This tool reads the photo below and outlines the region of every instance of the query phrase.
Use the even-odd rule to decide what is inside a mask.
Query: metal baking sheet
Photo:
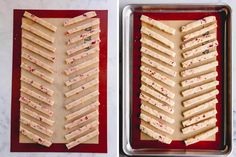
[[[133,155],[209,155],[217,155],[228,154],[232,148],[232,123],[231,88],[231,31],[231,26],[230,7],[225,5],[128,5],[123,10],[122,44],[123,48],[123,140],[123,150],[126,154]],[[182,141],[175,140],[169,145],[161,144],[155,141],[144,141],[140,139],[140,132],[138,128],[139,120],[138,116],[140,111],[139,107],[134,107],[134,105],[139,106],[137,103],[141,101],[136,99],[137,95],[140,95],[138,90],[140,82],[139,75],[140,76],[138,60],[140,60],[140,56],[135,52],[140,46],[135,44],[134,40],[139,40],[136,37],[137,27],[139,27],[137,23],[137,17],[144,13],[147,14],[156,14],[164,20],[195,20],[210,15],[216,15],[220,24],[217,35],[221,46],[218,50],[220,55],[217,58],[220,64],[217,69],[220,77],[216,78],[220,81],[220,85],[218,88],[221,94],[217,97],[220,102],[217,106],[218,115],[217,116],[218,121],[217,124],[220,130],[216,136],[216,140],[210,141],[204,141],[194,145],[186,147]],[[133,28],[135,23],[135,29]]]

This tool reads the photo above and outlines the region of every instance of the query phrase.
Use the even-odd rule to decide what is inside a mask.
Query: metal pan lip
[[[231,154],[232,150],[232,143],[233,139],[232,128],[233,124],[232,119],[233,112],[232,107],[232,99],[231,92],[232,94],[231,84],[232,86],[231,75],[232,71],[231,70],[232,66],[231,61],[232,63],[231,52],[232,47],[231,32],[231,13],[232,9],[228,4],[224,3],[212,4],[214,3],[192,4],[185,3],[181,4],[129,4],[125,6],[122,11],[122,149],[125,154],[131,156],[135,155],[136,156],[144,156],[142,155],[149,156],[206,156],[227,155]],[[130,114],[131,110],[130,106],[132,102],[130,93],[132,88],[130,87],[132,86],[130,76],[132,73],[130,72],[132,67],[130,66],[133,58],[130,58],[130,52],[132,52],[132,46],[129,46],[129,43],[132,43],[132,33],[129,29],[132,25],[129,18],[135,9],[139,7],[146,8],[153,8],[157,9],[162,6],[170,8],[178,8],[179,12],[181,11],[186,12],[186,10],[181,10],[181,8],[187,7],[191,8],[190,11],[192,12],[194,8],[204,7],[208,6],[212,8],[215,7],[219,7],[226,8],[227,12],[229,15],[228,24],[228,28],[226,29],[227,35],[227,41],[228,41],[226,45],[228,54],[225,58],[224,65],[227,64],[225,71],[224,76],[227,80],[226,87],[228,95],[226,99],[228,103],[228,108],[224,107],[229,110],[226,111],[228,116],[227,118],[225,115],[224,122],[228,124],[224,134],[226,137],[226,133],[229,139],[227,147],[223,150],[215,151],[217,150],[202,150],[200,151],[188,149],[188,151],[182,149],[178,150],[173,150],[169,149],[168,151],[164,151],[156,153],[151,148],[152,153],[148,152],[147,153],[148,149],[132,149],[130,141]],[[195,11],[202,10],[200,9]],[[209,10],[206,11],[209,12]]]

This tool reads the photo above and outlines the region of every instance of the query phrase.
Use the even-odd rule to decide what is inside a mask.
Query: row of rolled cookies
[[[183,42],[184,42],[181,46],[182,50],[188,49],[182,53],[184,60],[181,64],[184,70],[180,73],[182,77],[187,79],[182,80],[180,84],[185,89],[181,91],[182,96],[187,98],[182,102],[184,107],[189,108],[182,113],[185,119],[181,122],[184,128],[181,129],[183,134],[196,134],[192,137],[190,137],[184,141],[187,146],[198,142],[206,139],[214,135],[218,132],[218,127],[215,126],[217,121],[216,116],[217,112],[214,106],[219,102],[216,98],[219,92],[216,88],[220,83],[215,79],[218,75],[217,71],[215,70],[218,65],[218,61],[215,59],[218,55],[216,48],[218,46],[218,42],[216,38],[216,27],[217,29],[216,19],[214,16],[210,16],[193,22],[181,27],[181,32],[188,32],[187,34],[183,36]],[[194,30],[194,32],[190,32],[190,31]]]
[[[86,143],[88,141],[96,141],[99,134],[99,123],[98,119],[99,113],[99,98],[98,100],[99,92],[98,88],[99,80],[99,53],[100,49],[99,46],[100,40],[99,36],[100,30],[99,23],[100,25],[100,19],[95,16],[97,16],[96,12],[92,11],[64,21],[64,27],[71,26],[66,32],[66,34],[69,38],[66,45],[68,48],[66,52],[67,56],[65,62],[67,66],[64,72],[68,79],[64,82],[68,90],[64,93],[65,97],[69,103],[65,104],[65,108],[70,112],[65,116],[66,122],[65,126],[66,132],[65,139],[68,141],[66,147],[69,149],[73,148],[82,143]],[[70,35],[73,34],[73,37]]]
[[[55,62],[55,56],[56,48],[51,44],[56,40],[53,36],[54,32],[56,32],[57,28],[45,20],[38,17],[28,12],[25,12],[22,19],[22,38],[21,67],[21,86],[20,93],[21,91],[20,102],[20,132],[21,134],[34,142],[47,147],[50,147],[52,143],[51,138],[54,132],[52,128],[55,122],[52,118],[53,114],[52,106],[54,105],[54,101],[52,97],[54,95],[54,91],[50,88],[50,84],[54,83],[54,79],[51,74],[55,73],[51,65]],[[29,24],[32,21],[34,25]],[[45,30],[40,28],[47,28]],[[36,24],[39,27],[35,27]]]
[[[141,65],[140,69],[142,73],[141,74],[141,85],[140,89],[141,109],[140,117],[141,121],[140,129],[142,133],[150,137],[163,143],[170,144],[172,140],[170,137],[173,135],[175,130],[170,125],[176,122],[171,116],[174,112],[173,106],[175,105],[174,99],[175,93],[169,88],[175,86],[175,82],[172,77],[176,77],[177,73],[173,68],[177,65],[174,59],[176,53],[172,50],[176,45],[167,37],[162,35],[157,31],[161,31],[169,35],[174,35],[176,30],[165,24],[161,22],[144,15],[142,15],[140,19],[142,23],[141,30],[141,40],[142,45],[141,50]]]

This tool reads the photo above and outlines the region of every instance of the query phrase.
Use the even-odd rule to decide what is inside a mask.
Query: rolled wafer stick
[[[159,130],[160,130],[171,135],[174,133],[174,129],[171,128],[164,124],[163,124],[160,122],[142,113],[140,114],[140,118],[144,121],[148,123],[152,126],[158,129]]]
[[[201,113],[200,112],[212,107],[217,103],[218,103],[218,100],[215,98],[207,102],[197,106],[188,110],[183,112],[183,116],[186,118],[191,116],[197,113]]]
[[[140,21],[142,21],[163,31],[172,35],[174,35],[176,31],[175,29],[165,24],[160,22],[160,21],[155,20],[147,16],[143,15],[142,15],[140,19],[142,20]]]
[[[66,116],[65,117],[67,121],[74,119],[79,116],[89,111],[96,109],[99,105],[100,104],[97,100],[96,102],[93,102],[93,103],[86,106],[82,108],[81,109],[69,114]]]
[[[97,16],[96,12],[94,11],[89,11],[91,12],[87,12],[83,14],[67,20],[64,22],[64,26],[67,26],[80,22],[93,17]]]
[[[88,31],[84,32],[84,33],[74,37],[70,38],[67,43],[69,45],[77,42],[84,39],[97,34],[101,32],[102,31],[98,28],[94,28],[96,29],[92,29]]]
[[[84,23],[76,27],[72,28],[68,30],[67,29],[66,35],[70,35],[80,31],[87,28],[95,26],[100,24],[100,19],[96,18],[97,19],[93,19],[93,20],[86,23]]]
[[[89,94],[74,101],[65,105],[65,108],[68,110],[78,106],[83,103],[98,96],[99,94],[99,92],[97,91],[96,91],[89,93]]]
[[[34,37],[29,34],[25,33],[23,33],[22,36],[24,38],[42,47],[52,52],[55,52],[56,50],[56,48],[46,43],[41,40],[38,39]]]
[[[167,89],[163,86],[159,84],[159,83],[152,80],[145,76],[141,76],[141,81],[142,81],[148,85],[152,87],[162,94],[168,97],[173,99],[175,97],[175,93],[172,92]]]
[[[197,37],[201,35],[203,35],[210,32],[211,31],[217,28],[217,24],[215,23],[209,26],[194,32],[186,35],[183,37],[183,41],[187,41],[193,38]]]
[[[53,106],[54,102],[52,99],[45,97],[29,89],[25,87],[21,87],[20,91],[34,98],[47,104],[51,106]]]
[[[192,125],[184,128],[182,130],[183,134],[187,134],[192,132],[197,131],[208,126],[215,124],[217,120],[216,118],[211,118],[203,121]]]
[[[50,55],[47,53],[43,51],[42,51],[39,49],[33,46],[32,45],[25,42],[22,42],[22,47],[28,50],[29,50],[34,53],[48,60],[53,62],[54,64],[55,60],[55,56]]]
[[[21,115],[20,118],[20,122],[27,126],[28,126],[40,132],[41,133],[46,135],[50,137],[53,135],[53,131],[49,129],[34,122],[26,118]]]
[[[92,122],[74,131],[70,132],[70,133],[65,135],[66,140],[70,140],[88,131],[94,128],[98,127],[99,123],[97,120],[96,120]]]
[[[80,74],[75,77],[70,79],[65,82],[65,85],[68,86],[72,85],[78,82],[87,78],[96,74],[98,74],[99,70],[99,68],[95,68],[93,69],[88,71],[84,73]]]
[[[99,80],[98,79],[94,79],[94,80],[88,82],[76,88],[65,93],[66,98],[67,97],[70,97],[79,93],[89,88],[98,84],[99,82]]]
[[[184,87],[196,84],[196,83],[200,83],[200,82],[208,80],[214,78],[218,76],[218,73],[216,72],[209,72],[211,73],[207,73],[193,78],[185,80],[181,82],[181,85]]]
[[[81,124],[90,120],[91,119],[92,119],[98,116],[99,112],[98,114],[98,110],[94,111],[84,116],[69,123],[65,125],[65,129],[67,129],[68,130],[73,128],[80,124]]]
[[[211,59],[216,58],[214,57],[218,56],[218,52],[216,51],[212,51],[214,52],[210,52],[194,58],[187,60],[181,63],[184,68],[186,68],[194,64],[198,63]]]
[[[214,39],[216,39],[216,33],[214,33],[205,35],[199,37],[186,42],[181,45],[181,49],[184,50],[188,48],[190,48],[197,45],[202,44],[206,42],[210,41]]]
[[[172,66],[176,66],[176,62],[172,59],[168,58],[153,51],[147,48],[142,46],[141,51],[142,52],[145,54],[146,54],[159,60],[167,64]]]
[[[188,107],[193,105],[199,102],[206,100],[215,96],[219,94],[219,92],[216,88],[215,90],[213,90],[209,92],[193,98],[183,101],[183,105],[184,107]]]
[[[142,132],[147,135],[161,142],[161,143],[170,144],[172,141],[173,140],[168,137],[152,130],[141,124],[140,127],[141,132]]]
[[[169,98],[163,95],[156,91],[155,91],[144,85],[141,85],[141,91],[143,91],[150,94],[151,95],[157,99],[162,101],[163,102],[164,102],[170,105],[170,106],[174,106],[175,102]]]
[[[54,79],[51,77],[50,77],[36,69],[25,63],[21,63],[21,68],[24,69],[29,72],[42,79],[50,83],[53,83]]]
[[[57,27],[51,24],[45,20],[34,15],[26,11],[24,13],[24,17],[25,17],[35,22],[48,29],[54,32],[56,32],[57,28]]]
[[[175,120],[171,118],[164,114],[163,114],[160,112],[154,109],[153,109],[146,105],[142,104],[141,107],[142,110],[160,119],[171,124],[172,124],[176,121]]]
[[[54,43],[55,39],[54,37],[50,36],[47,34],[29,25],[25,23],[22,23],[21,28],[34,34],[42,38],[42,39],[46,39],[45,40],[50,42],[53,43]]]
[[[210,47],[211,48],[214,48],[218,46],[218,42],[219,41],[215,40],[211,42],[210,42],[198,47],[191,50],[187,51],[182,54],[184,58],[188,58],[192,56],[197,55],[202,53],[203,54],[207,52],[209,52]]]
[[[144,56],[142,56],[141,59],[141,61],[159,70],[171,76],[175,77],[177,74],[177,72],[172,69],[169,68],[155,61]]]
[[[26,129],[21,126],[20,127],[20,133],[27,137],[36,143],[37,143],[44,146],[49,147],[52,145],[52,142],[47,140],[48,139],[45,139],[33,133]]]
[[[214,61],[212,62],[198,66],[199,67],[196,67],[182,71],[181,74],[183,77],[190,76],[194,74],[195,74],[209,70],[218,66],[218,61]]]
[[[99,135],[99,133],[98,129],[95,130],[79,138],[74,141],[71,142],[67,144],[66,145],[67,148],[70,149],[86,141],[88,141],[88,140],[93,138]]]
[[[152,105],[168,113],[173,114],[174,112],[174,110],[168,105],[162,103],[154,99],[153,99],[145,94],[144,93],[140,93],[140,99],[146,102],[147,102]]]
[[[182,31],[180,32],[186,32],[198,27],[211,23],[216,21],[216,17],[214,16],[209,16],[207,17],[206,17],[202,19],[192,22],[186,25],[182,26],[180,30]]]
[[[40,83],[39,83],[35,81],[34,80],[22,75],[21,77],[21,81],[22,81],[28,84],[44,93],[51,96],[54,94],[54,91],[48,88]]]
[[[64,71],[66,75],[69,75],[74,73],[89,66],[90,66],[99,62],[99,58],[97,57],[89,60],[87,60],[87,61],[82,63],[66,69]]]
[[[213,109],[209,111],[203,113],[190,118],[186,120],[182,121],[182,125],[185,127],[186,127],[199,122],[203,120],[207,119],[216,115],[217,112],[216,109]]]
[[[38,111],[48,116],[52,117],[53,113],[53,111],[48,108],[42,106],[42,105],[35,102],[26,97],[22,96],[21,96],[19,100],[20,102],[25,104]]]
[[[219,81],[211,81],[211,82],[200,85],[193,88],[188,89],[181,92],[184,97],[198,93],[206,90],[217,86],[218,84],[219,86]]]
[[[155,71],[147,67],[142,65],[140,68],[142,72],[143,72],[149,75],[165,84],[170,86],[173,87],[175,86],[175,82],[167,77],[163,75],[162,75]]]
[[[95,47],[80,53],[74,56],[70,57],[66,59],[65,60],[66,64],[71,64],[75,62],[76,61],[88,56],[99,52],[99,47],[97,46]]]
[[[23,108],[21,105],[20,111],[25,114],[33,118],[45,123],[46,124],[50,125],[51,127],[54,123],[54,121],[47,118],[35,112],[30,110],[31,109]]]
[[[97,44],[100,43],[100,39],[98,36],[98,38],[90,40],[91,41],[87,41],[83,43],[78,46],[72,48],[66,51],[67,55],[71,55],[79,51],[84,49],[89,48],[92,46]]]
[[[168,39],[152,30],[144,26],[141,27],[141,32],[157,40],[167,46],[173,49],[174,47],[174,43]]]
[[[140,41],[141,41],[141,43],[145,44],[157,50],[170,56],[175,57],[176,53],[173,51],[169,49],[164,47],[157,43],[152,41],[153,40],[150,40],[144,37],[142,37]]]
[[[22,52],[22,53],[21,57],[31,62],[32,63],[33,63],[42,68],[45,70],[46,70],[51,73],[53,73],[53,68],[49,65],[43,62],[29,54],[25,52]]]
[[[201,133],[193,137],[189,138],[184,141],[186,145],[187,146],[198,142],[208,138],[214,135],[218,132],[218,127],[215,127],[211,129],[206,131],[206,132]]]

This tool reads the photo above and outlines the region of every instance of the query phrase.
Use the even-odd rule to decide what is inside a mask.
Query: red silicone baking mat
[[[100,35],[101,43],[100,41],[99,68],[99,100],[100,104],[99,109],[99,144],[81,144],[72,149],[68,150],[65,145],[65,143],[53,143],[49,148],[42,146],[38,144],[30,143],[19,143],[19,128],[20,106],[19,98],[20,96],[20,77],[21,53],[21,23],[24,11],[28,11],[33,14],[39,17],[44,18],[72,18],[76,16],[80,15],[91,10],[14,10],[13,29],[13,57],[12,80],[12,93],[11,116],[11,152],[80,152],[107,153],[107,14],[108,14],[107,10],[96,10],[97,16],[100,20],[100,28],[101,30]]]
[[[226,15],[224,11],[220,12],[221,11],[203,12],[198,11],[178,12],[174,12],[170,10],[170,11],[159,12],[155,12],[135,11],[133,18],[134,23],[133,24],[133,63],[133,77],[132,82],[133,87],[132,106],[132,111],[131,134],[131,144],[132,148],[136,149],[141,148],[156,148],[164,150],[171,149],[199,149],[216,150],[220,150],[224,148],[223,139],[223,112],[224,107],[223,104],[223,82],[225,81],[223,76],[224,62],[224,47],[224,31],[225,27],[224,24],[226,19]],[[141,62],[140,57],[141,59],[141,54],[140,50],[141,46],[140,39],[141,35],[140,31],[141,27],[141,23],[140,19],[141,15],[146,15],[154,19],[159,20],[197,20],[207,16],[215,16],[217,20],[217,39],[219,43],[217,50],[219,54],[217,58],[219,65],[217,68],[218,75],[217,80],[221,83],[217,88],[219,92],[218,96],[217,94],[218,104],[216,104],[217,113],[216,117],[217,121],[216,125],[219,127],[219,131],[216,135],[216,141],[203,141],[186,147],[183,141],[174,141],[170,144],[163,144],[157,141],[153,140],[140,140],[140,130],[139,128],[140,124],[140,120],[139,116],[140,112],[140,106],[141,102],[139,97],[140,93],[141,79],[141,73],[140,68]]]

